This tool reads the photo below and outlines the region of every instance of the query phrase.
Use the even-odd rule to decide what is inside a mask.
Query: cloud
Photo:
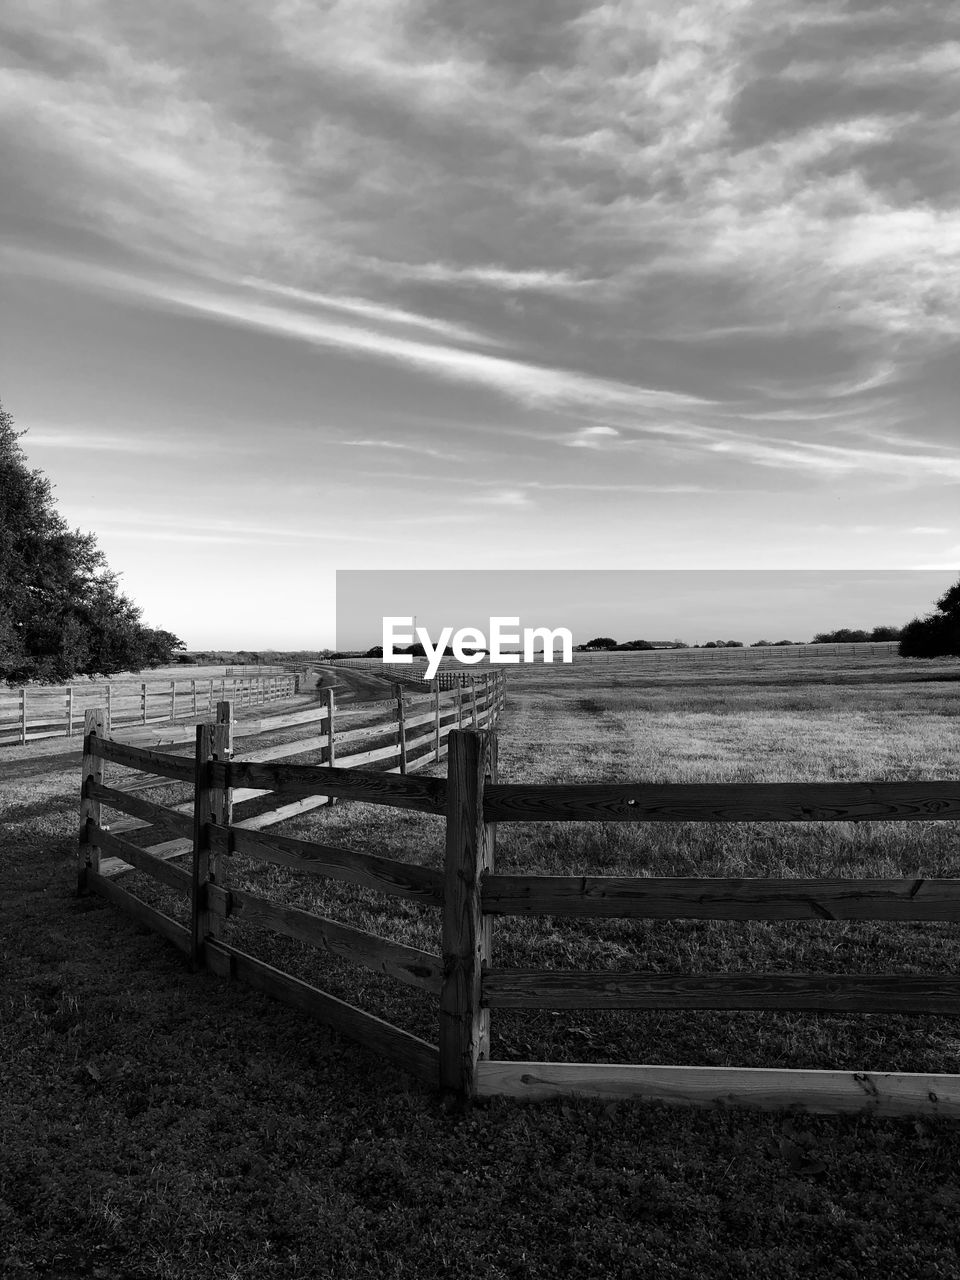
[[[457,454],[437,449],[432,447],[410,442],[382,439],[352,439],[337,442],[349,447],[382,449],[412,453],[444,460],[455,461],[462,461],[462,456]]]
[[[81,425],[69,431],[29,428],[23,438],[23,443],[28,452],[31,448],[166,456],[187,456],[217,451],[220,446],[212,441],[206,441],[193,437],[178,437],[169,433],[162,436],[142,437],[91,432]],[[244,452],[250,452],[249,448],[241,446]]]
[[[466,500],[472,503],[500,507],[524,507],[532,504],[532,499],[525,488],[498,488],[486,493],[472,496]]]
[[[382,274],[399,280],[451,285],[476,285],[507,292],[533,291],[557,294],[567,294],[596,287],[599,282],[579,276],[565,269],[546,270],[538,269],[512,269],[496,265],[459,265],[434,262],[416,263],[387,262],[382,260],[369,260],[368,265]]]
[[[960,58],[947,13],[926,5],[908,17],[892,6],[652,0],[643,6],[558,0],[542,18],[515,4],[278,0],[223,16],[177,4],[172,13],[87,4],[69,26],[53,0],[11,0],[1,19],[11,52],[0,74],[0,107],[13,175],[0,199],[24,201],[23,226],[54,225],[45,255],[9,246],[6,265],[285,338],[503,396],[517,408],[611,418],[567,435],[546,427],[543,440],[621,457],[631,448],[675,450],[706,464],[728,460],[814,480],[956,481],[958,458],[952,449],[895,444],[893,426],[945,436],[944,415],[915,415],[925,389],[906,390],[903,375],[959,341],[960,225],[953,156],[960,117],[952,91]],[[69,255],[81,230],[102,248],[100,266]],[[445,456],[415,439],[390,442],[399,451]],[[800,373],[793,367],[799,338],[816,337]]]
[[[567,438],[563,443],[568,447],[599,448],[603,439],[610,437],[616,438],[620,436],[620,432],[614,428],[607,426],[595,425],[582,428],[571,437]]]
[[[254,291],[307,304],[318,309],[327,310],[381,323],[421,329],[439,334],[449,339],[494,346],[499,345],[497,340],[473,328],[437,318],[415,313],[408,310],[354,297],[345,297],[254,279],[241,279],[239,283],[248,286]]]

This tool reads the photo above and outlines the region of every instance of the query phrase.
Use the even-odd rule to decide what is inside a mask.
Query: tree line
[[[93,534],[70,529],[56,508],[49,480],[40,471],[29,468],[10,414],[0,404],[0,679],[14,684],[28,681],[61,682],[82,675],[105,675],[163,665],[185,645],[172,632],[143,625],[141,609],[120,590],[117,575],[111,572]]]

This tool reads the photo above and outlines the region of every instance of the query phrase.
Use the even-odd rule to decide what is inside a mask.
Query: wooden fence
[[[745,1009],[960,1014],[960,978],[952,975],[738,974],[703,975],[506,968],[492,965],[493,922],[501,914],[662,919],[960,921],[960,879],[728,879],[499,875],[495,865],[495,831],[501,822],[561,821],[626,822],[905,821],[960,818],[960,782],[515,785],[497,780],[495,735],[488,728],[460,732],[446,714],[442,737],[449,746],[447,779],[399,777],[330,765],[284,765],[232,759],[228,724],[201,728],[194,761],[129,748],[102,738],[92,716],[85,745],[81,816],[80,888],[99,891],[217,973],[232,975],[321,1019],[434,1086],[467,1099],[502,1095],[539,1099],[570,1093],[701,1105],[746,1104],[768,1108],[795,1106],[822,1112],[868,1110],[883,1115],[926,1113],[960,1118],[960,1074],[490,1061],[490,1017],[495,1008]],[[236,797],[266,788],[292,800],[316,794],[442,815],[447,828],[443,870],[249,829],[231,813]],[[222,940],[221,923],[238,915],[291,937],[306,940],[439,996],[438,1043],[433,1045],[265,964]],[[442,912],[441,955],[399,944],[229,886],[229,854],[233,852],[401,896]],[[180,812],[176,820],[192,827],[192,873],[118,839],[99,824],[101,804],[123,808],[123,794],[102,785],[103,762],[108,759],[194,783],[193,816]],[[100,853],[112,853],[192,896],[191,924],[176,923],[113,883],[101,868]],[[474,701],[475,724],[494,724],[503,705],[503,679],[494,678]],[[408,738],[407,768],[436,755],[428,732],[415,747]],[[126,811],[169,822],[170,812],[149,806]]]
[[[26,686],[19,689],[0,686],[0,746],[19,744],[46,737],[70,736],[83,728],[85,713],[90,708],[103,707],[107,729],[196,719],[214,713],[218,701],[230,700],[238,709],[271,704],[294,695],[301,688],[297,675],[286,673],[256,676],[229,675],[229,671],[220,677],[77,683],[71,686]]]
[[[493,668],[487,659],[468,668],[451,659],[446,660],[431,680],[427,679],[428,660],[424,658],[414,658],[411,663],[387,663],[377,658],[349,658],[345,659],[331,659],[327,665],[354,669],[416,687],[438,684],[441,690],[453,689],[457,686],[468,687],[472,678],[498,668]]]

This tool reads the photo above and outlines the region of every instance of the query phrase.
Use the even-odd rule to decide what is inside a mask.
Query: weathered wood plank
[[[769,1110],[788,1108],[814,1113],[833,1114],[864,1111],[880,1117],[923,1115],[960,1119],[960,1075],[944,1074],[797,1070],[756,1068],[482,1061],[477,1064],[477,1093],[478,1097],[507,1096],[538,1101],[561,1096],[576,1095],[609,1099],[622,1098],[699,1107],[746,1106]]]
[[[128,791],[123,791],[95,783],[90,792],[105,806],[144,820],[149,824],[164,824],[186,835],[193,835],[192,803],[174,809],[154,803]],[[115,834],[119,828],[111,823],[108,829]],[[137,829],[129,826],[128,830]]]
[[[97,834],[97,840],[102,850],[125,863],[130,867],[150,875],[178,892],[189,895],[191,884],[191,874],[184,868],[176,866],[151,852],[101,829]]]
[[[350,742],[388,735],[394,735],[396,730],[395,720],[378,720],[377,722],[357,728],[336,732],[335,738],[338,747]]]
[[[435,1046],[379,1018],[284,973],[236,948],[212,939],[207,946],[207,963],[214,971],[239,979],[255,989],[307,1014],[347,1037],[363,1045],[428,1084],[435,1086],[438,1078],[439,1053]]]
[[[210,885],[208,892],[211,910],[222,918],[236,918],[255,927],[262,927],[306,943],[377,972],[387,974],[405,984],[439,995],[442,976],[441,956],[383,938],[296,907],[281,904],[234,887],[229,893]]]
[[[347,768],[306,765],[249,764],[241,760],[225,765],[213,764],[213,777],[220,781],[227,779],[233,787],[245,786],[284,793],[308,794],[311,790],[347,799],[439,814],[443,814],[446,785],[443,779],[409,778]]]
[[[446,819],[446,841],[443,885],[442,948],[444,977],[440,1000],[440,1086],[462,1097],[473,1097],[476,1062],[490,1053],[490,1013],[481,1003],[481,973],[492,957],[491,918],[482,916],[480,882],[482,874],[493,870],[495,854],[495,829],[483,820],[483,788],[488,775],[496,779],[496,740],[492,734],[456,731],[450,734]]]
[[[399,742],[358,753],[339,757],[339,767],[357,767],[361,765],[383,760],[399,760],[401,753]]]
[[[243,756],[244,760],[257,763],[277,759],[282,759],[312,751],[316,751],[326,747],[328,740],[326,732],[322,734],[274,746],[252,750],[243,747]]]
[[[91,709],[85,713],[78,842],[78,869],[77,892],[82,895],[87,892],[89,874],[99,872],[99,847],[93,833],[99,829],[101,818],[101,806],[96,794],[98,787],[102,787],[104,775],[104,760],[95,750],[96,745],[103,737],[105,730],[104,712],[99,709]]]
[[[211,828],[211,840],[219,847],[228,848],[233,852],[314,875],[322,875],[428,905],[440,906],[443,876],[439,870],[344,848],[299,840],[293,837],[250,832],[233,825],[229,829],[215,826]]]
[[[150,906],[110,879],[96,873],[90,873],[88,877],[89,887],[147,928],[165,938],[187,954],[190,950],[190,929]]]
[[[234,821],[233,825],[246,830],[260,830],[317,808],[328,806],[331,802],[329,796],[317,795],[302,798],[262,813]]]
[[[163,860],[168,860],[193,853],[193,838],[178,838],[157,843],[145,847],[145,852]],[[111,877],[122,874],[130,869],[130,864],[118,857],[101,858],[100,874],[105,877]]]
[[[542,915],[668,919],[681,918],[714,919],[932,920],[960,921],[960,879],[747,879],[719,878],[571,877],[489,875],[482,880],[482,905],[484,912],[508,915]]]
[[[94,741],[94,752],[100,757],[121,765],[185,782],[192,783],[194,779],[194,761],[187,757],[177,757],[145,748],[132,746],[110,739],[98,738]]]
[[[960,781],[911,781],[905,782],[731,783],[711,784],[593,784],[547,785],[503,784],[487,786],[484,796],[484,810],[487,821],[634,821],[659,822],[870,821],[960,819]]]
[[[262,717],[256,720],[248,720],[237,726],[238,732],[242,732],[243,736],[252,736],[306,724],[320,723],[326,719],[326,707],[318,707],[301,711]]]
[[[483,973],[483,999],[490,1008],[778,1009],[853,1012],[935,1013],[960,1016],[960,978],[948,976],[829,974],[709,974],[590,971],[553,971],[501,967]]]
[[[204,945],[209,929],[209,915],[205,904],[206,886],[209,876],[210,856],[211,792],[210,765],[213,753],[213,726],[206,724],[197,726],[196,735],[194,790],[194,836],[191,881],[191,948],[190,953],[191,965],[197,966],[201,963]]]

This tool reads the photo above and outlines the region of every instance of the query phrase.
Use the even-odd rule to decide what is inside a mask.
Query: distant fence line
[[[299,693],[301,678],[291,672],[257,676],[231,675],[230,667],[223,676],[204,678],[173,678],[82,683],[66,686],[25,686],[18,688],[0,687],[0,747],[56,736],[73,736],[75,730],[82,730],[86,709],[103,706],[108,728],[171,722],[214,714],[217,702],[228,699],[239,708],[271,704]]]
[[[485,658],[483,662],[466,667],[451,659],[447,660],[447,665],[442,665],[433,678],[428,681],[427,675],[428,659],[415,657],[410,663],[384,662],[379,658],[353,658],[327,660],[326,665],[353,669],[376,675],[414,687],[422,687],[428,684],[434,684],[442,690],[469,686],[471,679],[479,674],[496,670],[501,671],[506,668],[493,665]]]
[[[503,784],[497,778],[495,725],[503,705],[502,673],[475,676],[471,693],[474,729],[462,732],[464,691],[433,691],[428,712],[409,715],[400,689],[390,751],[340,757],[333,732],[326,765],[268,764],[278,750],[233,759],[228,709],[220,708],[221,723],[200,727],[193,761],[104,739],[96,712],[88,715],[82,783],[79,889],[94,889],[219,974],[239,978],[357,1040],[434,1087],[465,1098],[501,1095],[538,1099],[570,1093],[708,1105],[735,1103],[834,1112],[868,1110],[884,1116],[923,1113],[960,1118],[960,1074],[490,1061],[490,1017],[495,1008],[763,1009],[956,1015],[960,1012],[960,978],[947,974],[700,974],[532,969],[500,966],[493,961],[493,925],[501,914],[651,919],[960,921],[960,879],[755,879],[500,875],[495,866],[495,826],[502,822],[814,822],[960,819],[960,783],[949,781],[710,784]],[[434,814],[445,821],[445,861],[442,869],[254,830],[232,812],[238,798],[272,791],[289,802],[277,814],[318,795]],[[223,924],[233,917],[306,942],[440,997],[437,1044],[432,1044],[265,963],[224,940]],[[411,947],[230,886],[230,856],[236,854],[370,888],[441,910],[441,954]],[[193,801],[174,812],[103,785],[106,759],[194,785]],[[190,926],[175,921],[114,883],[100,859],[102,851],[151,874],[191,899]],[[143,850],[101,825],[101,804],[156,823],[179,823],[187,838]],[[402,776],[447,752],[447,778]],[[375,759],[396,761],[390,774],[342,767]],[[193,854],[192,871],[168,864],[170,845]]]

